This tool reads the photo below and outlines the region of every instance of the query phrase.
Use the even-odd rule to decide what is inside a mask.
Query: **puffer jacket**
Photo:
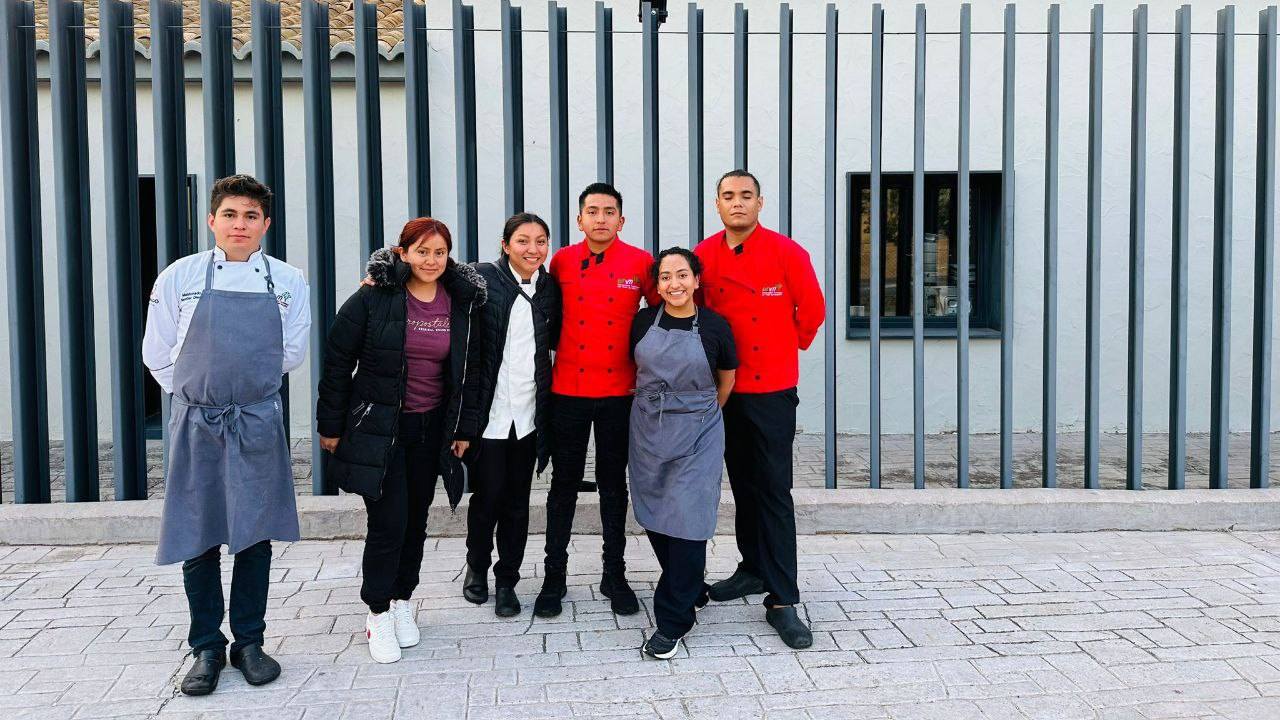
[[[406,282],[411,271],[389,248],[375,251],[368,262],[368,274],[375,285],[362,285],[341,307],[330,329],[323,372],[318,388],[317,427],[320,436],[341,438],[335,452],[329,456],[329,471],[340,489],[375,499],[381,497],[382,483],[394,445],[405,391]],[[470,266],[451,262],[439,281],[451,299],[450,353],[444,384],[446,402],[440,470],[452,509],[461,499],[465,482],[465,471],[450,450],[453,440],[474,441],[484,429],[477,405],[479,370],[470,360],[482,331],[481,309],[487,300],[486,281]]]
[[[511,312],[515,303],[525,301],[513,275],[507,257],[503,256],[492,263],[478,263],[474,266],[487,283],[488,300],[481,310],[483,321],[482,341],[473,348],[473,356],[482,370],[476,387],[479,394],[476,404],[482,421],[481,433],[487,423],[501,366]],[[545,269],[539,275],[530,303],[534,322],[535,360],[534,376],[537,389],[535,403],[535,425],[537,432],[538,474],[544,470],[550,458],[551,441],[548,417],[551,393],[552,371],[552,352],[556,349],[561,323],[561,295],[558,282]]]

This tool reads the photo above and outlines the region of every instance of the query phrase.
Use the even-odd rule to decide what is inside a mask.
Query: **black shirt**
[[[738,367],[738,359],[731,329],[727,321],[720,315],[706,308],[699,308],[697,315],[699,323],[699,335],[704,347],[709,365],[713,370],[732,370]],[[639,310],[633,320],[630,337],[631,355],[635,358],[635,348],[651,327],[658,312],[663,311],[659,324],[660,328],[668,330],[692,330],[694,317],[682,318],[673,317],[664,311],[665,305],[660,305]]]

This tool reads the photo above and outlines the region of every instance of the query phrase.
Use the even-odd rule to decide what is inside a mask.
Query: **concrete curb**
[[[1129,531],[1175,531],[1280,530],[1280,488],[1264,490],[1198,490],[1135,492],[1110,490],[1048,489],[980,490],[930,489],[922,490],[800,489],[793,490],[799,534],[866,533],[898,534]],[[0,545],[58,545],[152,543],[158,538],[163,500],[0,506]],[[302,536],[306,539],[364,538],[366,520],[363,504],[357,496],[344,495],[327,497],[305,496],[297,498]],[[439,492],[428,523],[430,536],[463,536],[466,528],[467,497],[452,515]],[[580,496],[574,530],[581,533],[599,533],[598,495]],[[536,492],[531,499],[530,532],[540,533],[546,524],[546,492]],[[735,507],[727,491],[721,501],[718,532],[733,533]],[[630,533],[642,531],[632,518],[628,519]]]

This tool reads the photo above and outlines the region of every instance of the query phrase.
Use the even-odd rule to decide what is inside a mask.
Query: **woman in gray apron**
[[[633,323],[631,336],[632,352],[637,367],[636,390],[630,420],[629,470],[631,494],[636,520],[644,527],[662,569],[653,600],[657,628],[641,648],[647,656],[665,660],[676,655],[682,637],[693,627],[696,611],[707,604],[709,587],[704,580],[706,543],[715,532],[720,494],[725,431],[720,410],[733,385],[737,360],[731,329],[723,317],[692,302],[702,265],[691,251],[675,247],[660,253],[652,269],[664,305],[639,311]]]

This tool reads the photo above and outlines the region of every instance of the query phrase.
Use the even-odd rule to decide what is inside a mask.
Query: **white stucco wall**
[[[1041,399],[1045,37],[1031,34],[1018,36],[1015,191],[1016,199],[1014,429],[1039,430]],[[1084,328],[1088,35],[1062,36],[1059,238],[1059,425],[1062,430],[1083,429]],[[1128,35],[1106,36],[1103,130],[1102,423],[1105,430],[1124,430],[1126,401],[1129,131],[1131,44]],[[1162,432],[1167,426],[1172,166],[1173,36],[1151,35],[1148,78],[1145,431]],[[1237,2],[1232,299],[1231,426],[1238,431],[1248,428],[1251,358],[1257,45],[1255,33],[1262,2]],[[1208,430],[1214,135],[1214,36],[1196,35],[1192,41],[1188,430]],[[824,2],[793,1],[796,32],[795,55],[793,235],[809,249],[822,278]],[[660,216],[662,245],[688,244],[686,6],[677,2],[660,34]],[[481,259],[494,257],[503,216],[501,69],[498,2],[475,2]],[[624,238],[639,244],[644,236],[639,34],[634,1],[617,2],[614,9],[616,183],[626,198]],[[840,42],[838,288],[826,290],[843,318],[846,300],[844,172],[869,169],[869,35],[845,35]],[[705,227],[719,227],[710,201],[716,177],[732,167],[732,35],[733,3],[707,3],[705,43]],[[574,196],[595,174],[594,2],[569,0],[570,188]],[[749,160],[764,186],[766,225],[776,225],[777,149],[777,36],[764,34],[751,37]],[[352,291],[360,274],[356,235],[357,202],[354,86],[347,82],[334,88],[338,302]],[[546,34],[534,32],[524,35],[526,207],[551,219]],[[433,214],[453,224],[456,214],[451,32],[430,30]],[[926,170],[955,171],[958,36],[936,35],[927,44]],[[885,47],[884,171],[906,171],[912,168],[913,36],[889,35]],[[974,35],[971,169],[1000,170],[1000,35]],[[39,89],[51,433],[61,435],[57,280],[49,97],[47,84]],[[301,85],[285,87],[288,250],[290,263],[307,268],[304,145]],[[398,79],[382,85],[384,198],[388,242],[406,218],[403,90]],[[838,319],[839,428],[864,433],[868,423],[868,341],[847,339]],[[928,432],[955,428],[955,341],[926,341],[925,400]],[[894,339],[883,342],[883,431],[911,431],[911,341]],[[971,420],[975,433],[998,430],[999,341],[974,340],[971,347]],[[93,263],[105,264],[100,108],[97,85],[89,86]],[[106,273],[95,272],[99,425],[103,438],[110,436]],[[822,429],[823,335],[802,358],[800,424],[809,431]],[[249,84],[236,85],[237,169],[253,172],[252,99]],[[187,85],[188,162],[204,189],[199,85]],[[153,172],[151,91],[144,84],[138,93],[139,171]],[[293,374],[295,432],[309,428],[311,378],[307,365]],[[839,2],[842,32],[870,30],[870,2]],[[928,1],[930,31],[958,30],[959,2]],[[975,33],[1002,29],[1002,3],[976,2],[972,10]],[[747,1],[753,32],[777,31],[778,15],[775,2]],[[1020,2],[1018,30],[1037,33],[1046,29],[1046,2]],[[906,34],[914,28],[913,5],[888,3],[885,29]],[[1169,34],[1179,2],[1151,2],[1150,31]],[[1106,3],[1106,30],[1129,31],[1133,2]],[[1062,9],[1063,31],[1088,30],[1088,4],[1065,3]],[[1193,30],[1212,33],[1218,4],[1194,4]],[[546,30],[546,3],[524,3],[525,30]],[[451,26],[448,3],[429,3],[428,27]],[[0,404],[8,406],[8,353],[0,358]],[[11,436],[11,416],[0,414],[0,436]]]

